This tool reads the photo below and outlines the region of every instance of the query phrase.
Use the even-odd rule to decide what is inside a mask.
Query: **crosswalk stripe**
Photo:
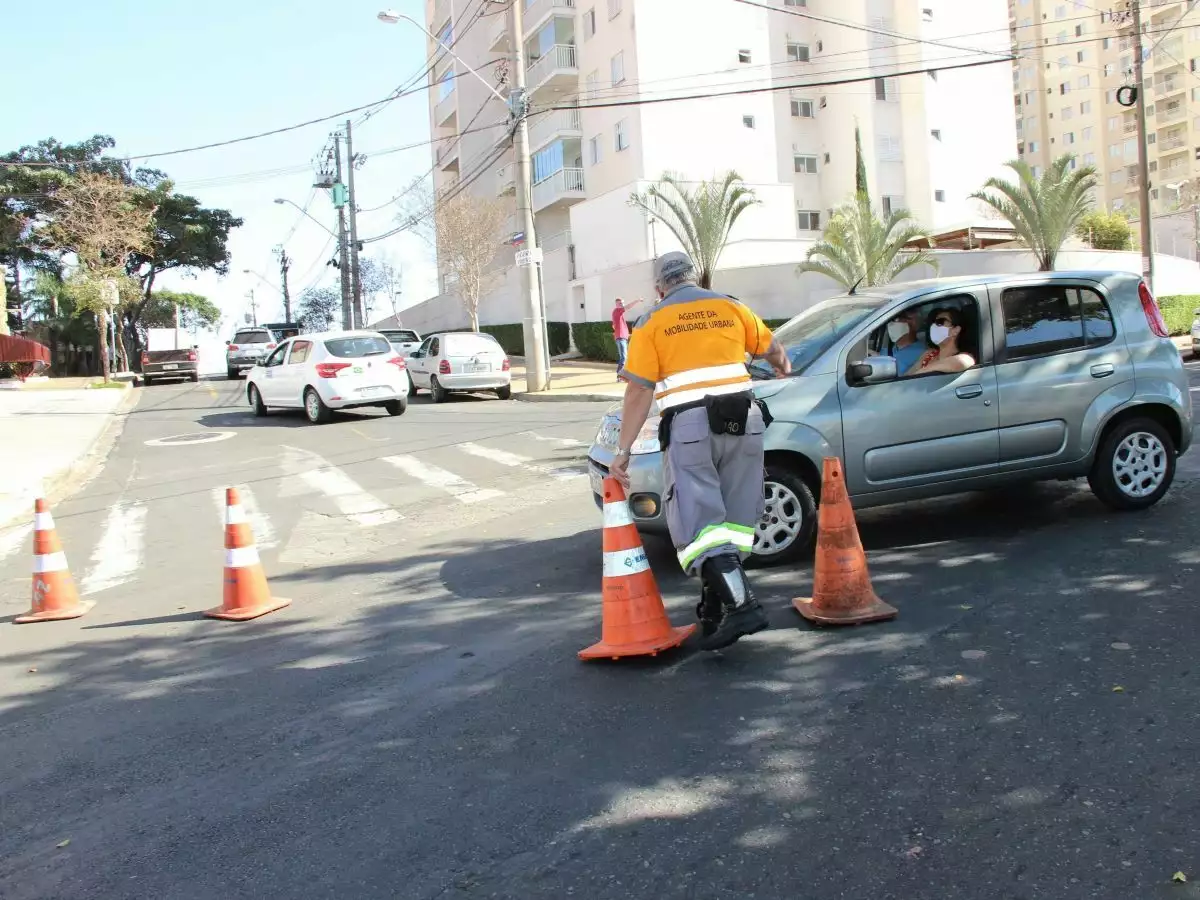
[[[32,533],[32,523],[26,523],[14,527],[10,530],[0,533],[0,561],[2,561],[15,553]]]
[[[565,480],[585,476],[586,472],[581,469],[548,467],[537,464],[530,458],[506,451],[481,445],[471,442],[464,442],[454,446],[458,449],[475,457],[483,459],[511,468],[524,468],[534,472]]]
[[[423,462],[410,455],[395,456],[382,457],[382,461],[389,463],[409,476],[426,484],[449,493],[460,502],[470,504],[495,499],[505,495],[501,490],[483,489],[445,469]]]
[[[326,467],[305,471],[299,476],[307,485],[331,498],[342,514],[361,527],[371,527],[386,524],[400,520],[403,516],[364,489],[360,485],[338,468]]]
[[[262,511],[252,490],[247,484],[234,485],[239,492],[242,507],[250,524],[255,543],[260,549],[270,549],[276,547],[278,543],[270,517]],[[212,490],[213,503],[217,509],[220,523],[224,527],[226,512],[226,488],[218,487]]]
[[[118,503],[110,510],[100,539],[93,551],[89,570],[81,582],[82,593],[86,595],[118,586],[132,580],[142,559],[147,509],[143,503],[126,504]]]
[[[554,443],[567,448],[584,448],[589,446],[587,443],[576,439],[542,435],[536,432],[529,431],[521,433],[525,436],[540,442]]]

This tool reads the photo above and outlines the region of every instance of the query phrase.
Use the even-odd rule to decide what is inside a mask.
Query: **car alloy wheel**
[[[803,529],[804,521],[803,507],[795,493],[785,485],[768,480],[764,485],[765,503],[764,514],[755,531],[753,551],[756,555],[767,557],[786,551],[798,537]]]
[[[1112,459],[1112,475],[1117,488],[1128,497],[1139,500],[1153,494],[1162,484],[1167,472],[1168,450],[1156,436],[1147,432],[1137,431],[1126,436],[1117,447]]]

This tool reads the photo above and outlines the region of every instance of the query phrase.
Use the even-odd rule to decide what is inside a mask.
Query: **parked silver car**
[[[1173,480],[1177,456],[1187,450],[1193,436],[1192,407],[1187,375],[1153,298],[1141,278],[1126,273],[1060,272],[931,280],[874,289],[821,302],[799,314],[775,333],[791,357],[792,375],[775,379],[763,364],[750,363],[755,393],[767,402],[774,419],[766,434],[766,511],[756,533],[755,561],[767,565],[800,558],[814,541],[822,458],[841,456],[853,505],[862,508],[994,487],[1016,481],[1087,478],[1094,493],[1109,506],[1122,510],[1149,508],[1164,495]],[[902,313],[916,313],[916,323],[928,323],[934,310],[957,308],[966,324],[958,346],[977,361],[971,369],[953,374],[904,375],[898,368],[887,326]],[[632,450],[630,506],[639,529],[664,534],[662,460],[653,417]],[[588,456],[597,505],[620,428],[618,407],[606,415]]]

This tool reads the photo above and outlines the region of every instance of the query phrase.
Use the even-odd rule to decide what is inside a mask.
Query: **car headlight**
[[[631,448],[631,454],[635,455],[655,453],[660,452],[659,432],[660,416],[651,416],[645,422]]]

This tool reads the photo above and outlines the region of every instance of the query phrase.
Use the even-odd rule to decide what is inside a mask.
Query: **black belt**
[[[670,407],[661,414],[659,433],[660,446],[664,450],[669,446],[673,417],[686,410],[706,408],[710,429],[713,434],[739,436],[744,435],[751,405],[758,405],[766,427],[774,420],[766,403],[747,390],[735,393],[705,396],[699,400]]]

